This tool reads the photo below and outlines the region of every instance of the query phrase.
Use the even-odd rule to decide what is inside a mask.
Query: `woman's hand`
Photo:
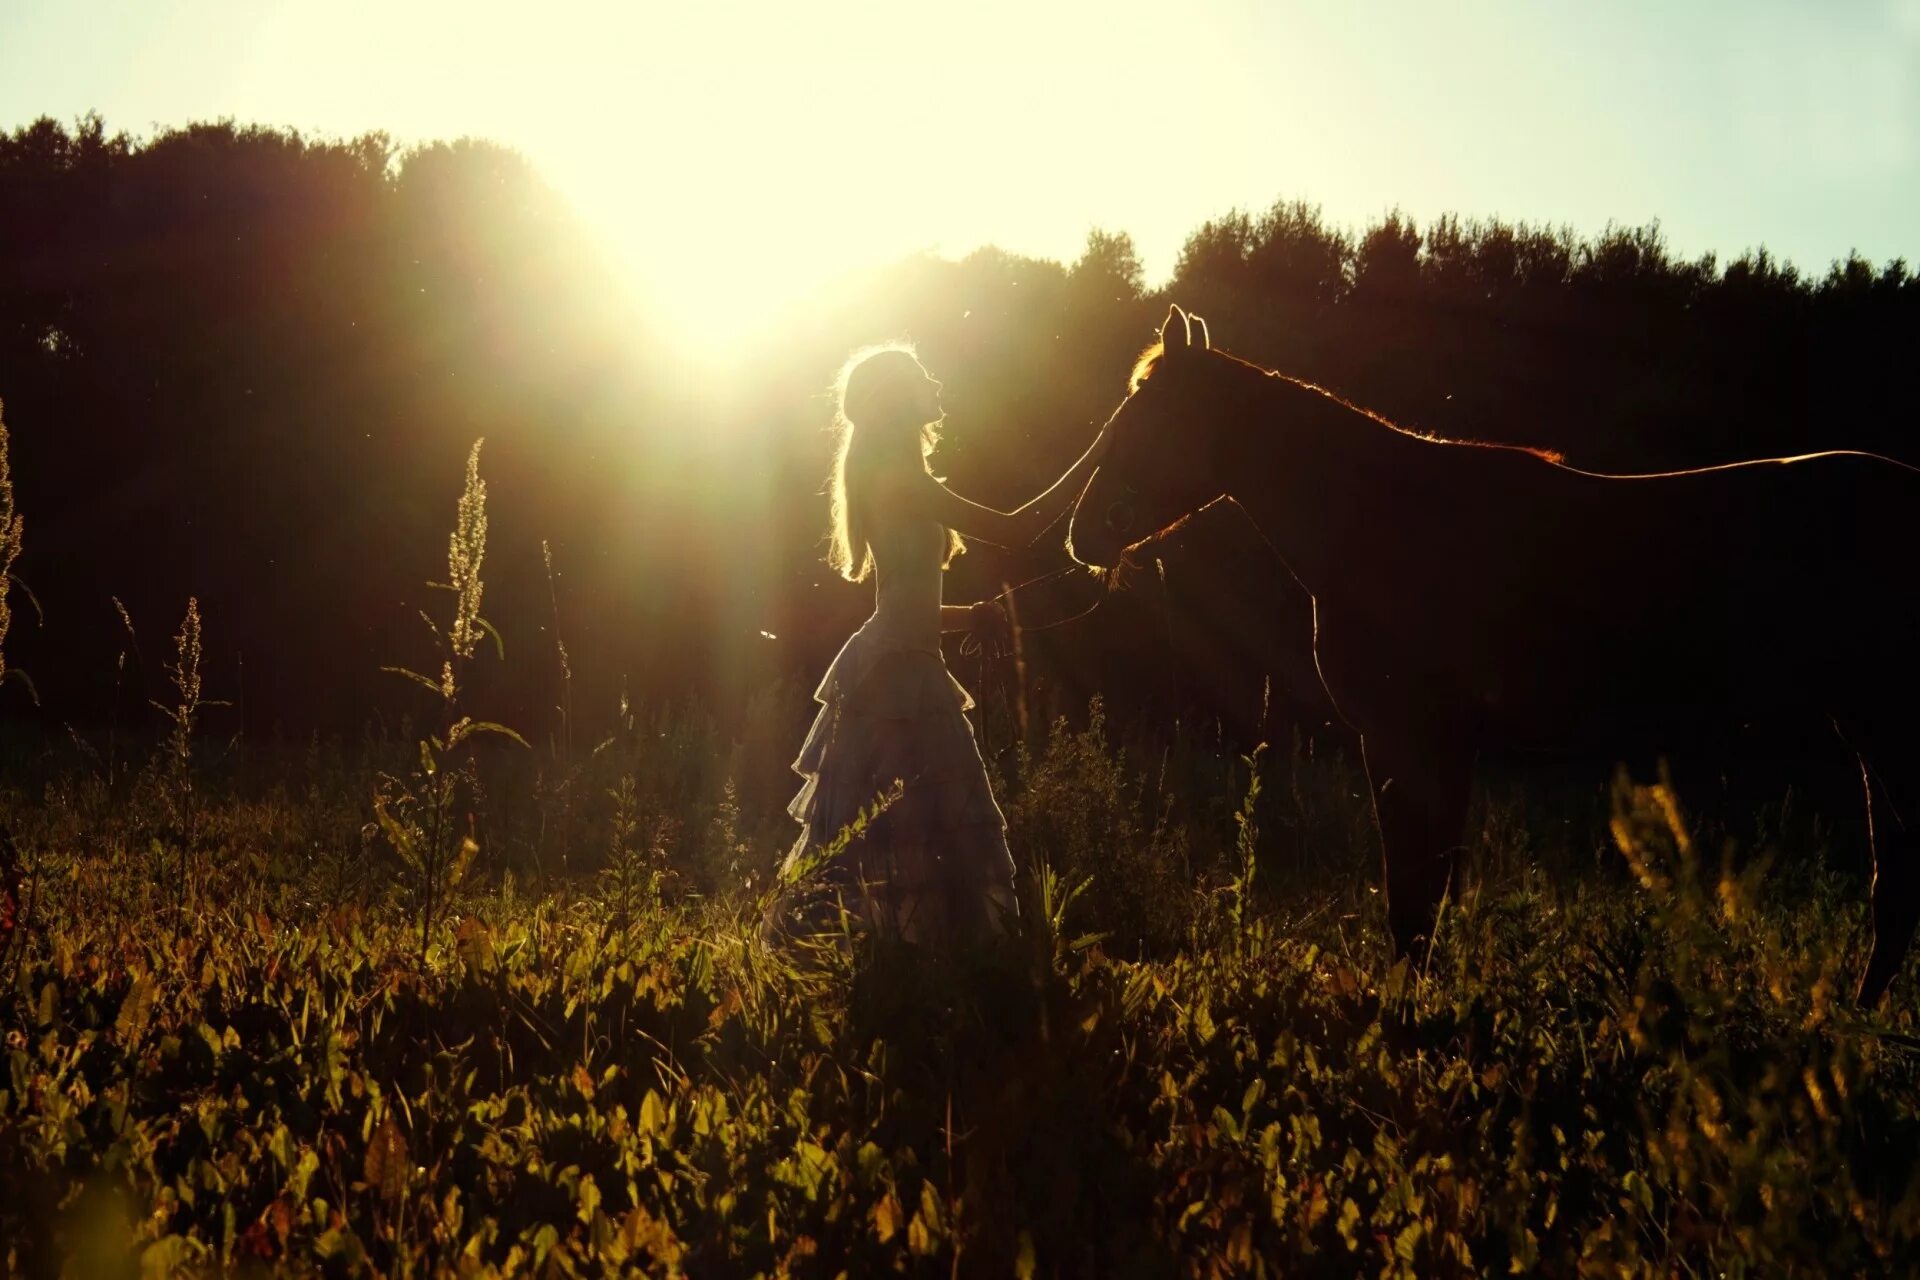
[[[1012,651],[1012,630],[1007,611],[997,600],[983,600],[970,606],[968,616],[968,630],[970,637],[985,657],[992,658],[1004,657]]]
[[[1030,546],[1074,505],[1085,489],[1092,474],[1113,443],[1111,428],[1104,425],[1092,444],[1068,470],[1045,491],[1009,513],[974,503],[954,493],[929,475],[916,474],[905,482],[914,485],[923,510],[950,530],[1013,550]]]

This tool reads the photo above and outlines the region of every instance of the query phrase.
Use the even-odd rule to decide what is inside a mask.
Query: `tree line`
[[[1063,468],[1122,396],[1126,372],[1171,299],[1208,317],[1216,343],[1425,431],[1549,447],[1590,468],[1641,470],[1844,446],[1920,460],[1903,372],[1920,335],[1920,280],[1903,260],[1877,265],[1851,254],[1812,275],[1757,248],[1729,261],[1676,256],[1654,225],[1596,232],[1452,215],[1422,225],[1396,211],[1354,232],[1300,200],[1209,219],[1188,238],[1169,281],[1151,289],[1126,234],[1096,229],[1071,264],[983,249],[956,260],[919,254],[848,284],[790,332],[716,371],[690,371],[674,356],[664,316],[610,284],[614,273],[563,203],[513,151],[476,139],[402,148],[381,133],[340,140],[233,122],[193,124],[137,140],[90,116],[70,126],[45,118],[0,137],[0,381],[26,535],[16,570],[39,597],[44,625],[17,624],[9,658],[33,674],[47,724],[96,721],[145,699],[112,679],[118,654],[154,670],[189,595],[205,616],[208,689],[236,728],[352,728],[407,699],[379,667],[409,660],[468,447],[483,435],[493,514],[487,607],[509,646],[480,695],[525,726],[551,721],[565,640],[577,706],[690,693],[724,709],[780,677],[807,681],[871,604],[865,590],[833,582],[822,565],[829,378],[849,349],[882,338],[910,336],[949,391],[943,474],[982,501],[1016,501]],[[1190,529],[1135,586],[1083,619],[1032,635],[1029,680],[1064,695],[1104,690],[1121,705],[1236,717],[1300,683],[1298,604],[1264,595],[1259,549],[1224,519]],[[956,563],[950,594],[969,599],[1064,565],[1057,548],[1019,557],[979,548]],[[1069,618],[1091,600],[1070,576],[1021,601],[1029,619]]]

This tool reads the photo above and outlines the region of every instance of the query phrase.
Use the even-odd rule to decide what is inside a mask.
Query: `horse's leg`
[[[1403,734],[1372,732],[1363,735],[1362,748],[1381,845],[1389,927],[1396,956],[1412,954],[1432,935],[1439,906],[1456,871],[1469,799],[1473,753],[1465,742],[1442,734]]]
[[[1868,1007],[1876,1005],[1901,968],[1920,919],[1920,762],[1903,752],[1877,757],[1869,753],[1860,756],[1867,811],[1869,841],[1873,862],[1871,890],[1872,948],[1855,995],[1858,1004]]]

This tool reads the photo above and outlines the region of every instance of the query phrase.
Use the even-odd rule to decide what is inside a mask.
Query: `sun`
[[[1162,203],[1167,226],[1188,173],[1237,137],[1218,121],[1194,131],[1159,110],[1123,21],[1094,23],[1015,0],[991,0],[962,23],[931,8],[858,0],[819,6],[717,3],[661,12],[650,6],[591,5],[568,24],[531,22],[511,51],[481,40],[477,27],[417,33],[433,56],[432,72],[408,79],[418,121],[441,135],[468,133],[501,141],[524,153],[619,265],[619,281],[646,310],[672,315],[671,330],[696,354],[729,353],[779,334],[834,283],[924,250],[955,257],[989,242],[1011,252],[1070,262],[1094,224]],[[1168,49],[1206,32],[1205,23],[1176,23],[1163,35]],[[500,91],[475,98],[476,80]]]
[[[684,357],[700,362],[723,360],[765,344],[805,320],[806,311],[825,300],[840,281],[885,259],[827,219],[775,222],[753,216],[749,207],[719,202],[700,210],[662,210],[615,188],[583,201],[582,222],[601,240],[607,258],[621,274],[611,285],[626,292],[629,301],[655,320],[648,330],[670,336]]]
[[[575,51],[566,75],[595,81],[603,109],[566,131],[523,114],[528,154],[604,246],[642,307],[672,316],[671,330],[695,352],[729,351],[775,334],[834,281],[920,248],[948,247],[944,215],[960,198],[941,171],[942,156],[924,135],[927,116],[909,105],[923,90],[924,67],[898,55],[923,43],[927,35],[900,13],[880,6],[863,9],[854,25],[823,23],[799,9],[719,6],[672,17],[673,29],[625,32],[633,66],[598,50]],[[545,101],[577,107],[579,97],[558,83]]]

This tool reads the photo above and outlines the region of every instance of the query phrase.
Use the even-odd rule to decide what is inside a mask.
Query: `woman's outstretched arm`
[[[1110,446],[1110,431],[1104,425],[1092,444],[1061,477],[1040,494],[1012,511],[1003,511],[974,502],[954,493],[930,476],[916,476],[914,501],[924,512],[963,536],[1007,548],[1022,548],[1032,544],[1067,511],[1078,498]]]

